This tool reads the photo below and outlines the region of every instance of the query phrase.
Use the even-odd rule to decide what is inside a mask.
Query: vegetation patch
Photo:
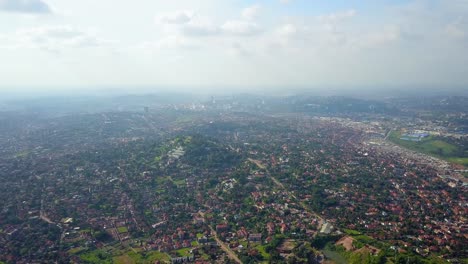
[[[68,251],[69,254],[74,255],[78,254],[86,249],[81,247],[75,247],[77,248],[73,248]]]
[[[346,234],[355,236],[358,235],[362,235],[362,233],[358,231],[349,229],[343,229],[343,230]]]
[[[450,157],[452,158],[447,158],[448,161],[454,163],[464,165],[464,166],[468,166],[468,157],[463,158],[459,157],[461,158],[455,157]]]
[[[167,254],[155,251],[147,252],[138,252],[137,250],[127,251],[126,253],[119,256],[115,256],[113,259],[114,263],[119,264],[125,264],[142,263],[146,264],[147,263],[153,263],[157,261],[163,262],[167,262],[171,259],[170,258]]]
[[[425,138],[420,139],[420,141],[413,141],[400,139],[402,138],[402,133],[397,131],[392,131],[389,138],[392,142],[406,148],[422,153],[443,159],[454,163],[461,164],[467,166],[468,164],[468,157],[462,146],[458,145],[454,142],[449,142],[449,140],[441,137],[430,136]]]
[[[117,229],[119,233],[124,233],[128,232],[128,228],[126,227],[118,227]]]
[[[259,253],[263,258],[264,259],[266,260],[270,258],[270,254],[267,253],[264,246],[263,245],[259,245],[254,248],[257,249]]]
[[[181,257],[185,257],[190,256],[193,254],[189,252],[192,250],[189,248],[183,248],[178,250],[177,250],[174,252],[178,255],[177,256]]]
[[[180,179],[178,180],[173,180],[173,183],[178,186],[180,187],[181,186],[185,185],[186,183],[185,179]]]
[[[97,250],[89,252],[80,255],[80,257],[85,263],[94,263],[98,264],[101,263],[105,264],[109,264],[113,263],[112,258],[112,256],[108,253],[102,250]]]

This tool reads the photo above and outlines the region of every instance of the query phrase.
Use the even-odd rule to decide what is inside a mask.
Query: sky
[[[353,88],[362,87],[377,89],[381,87],[466,87],[468,83],[468,0],[429,0],[425,1],[385,0],[189,0],[12,0],[0,0],[0,89],[6,91],[27,87],[31,89],[95,89],[99,87],[127,87],[132,90],[141,87],[184,87],[188,89],[248,89],[276,87],[304,87],[310,89],[329,87]]]

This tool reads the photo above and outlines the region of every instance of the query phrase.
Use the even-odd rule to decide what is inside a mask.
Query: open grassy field
[[[401,132],[397,131],[393,131],[389,138],[392,142],[403,147],[422,153],[443,159],[453,163],[460,164],[468,167],[468,157],[461,157],[457,156],[457,153],[460,153],[460,147],[449,143],[439,138],[436,138],[432,136],[425,138],[418,142],[413,141],[409,141],[400,139],[402,134]]]
[[[344,257],[337,252],[329,249],[323,249],[322,251],[327,258],[331,260],[335,263],[340,264],[346,264],[349,262]]]
[[[113,257],[113,262],[117,264],[124,264],[145,263],[153,263],[157,261],[165,262],[169,262],[170,258],[167,254],[159,252],[153,251],[154,252],[138,253],[132,250],[122,255]]]
[[[85,253],[80,255],[81,260],[82,260],[86,263],[97,263],[95,264],[101,263],[105,264],[108,263],[112,263],[112,259],[110,254],[103,250],[97,250],[88,252]]]
[[[126,227],[119,227],[118,229],[119,233],[124,233],[128,232],[128,228]]]
[[[193,255],[190,252],[191,249],[189,248],[181,248],[183,249],[176,250],[176,254],[181,257],[185,257]]]
[[[128,264],[133,264],[138,263],[147,264],[154,263],[157,261],[164,263],[170,263],[170,258],[168,254],[155,251],[145,252],[138,248],[122,249],[119,247],[107,247],[106,249],[96,250],[80,254],[80,258],[87,263],[105,263]]]
[[[263,245],[259,245],[255,247],[262,256],[264,260],[269,260],[270,258],[270,254],[267,253],[264,246]]]
[[[454,163],[461,164],[465,166],[468,166],[468,158],[464,157],[462,158],[461,156],[460,158],[456,157],[450,157],[452,158],[448,158],[447,160]]]

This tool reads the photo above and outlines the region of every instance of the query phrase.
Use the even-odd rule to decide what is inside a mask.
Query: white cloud
[[[462,38],[466,36],[466,34],[464,30],[456,25],[457,24],[448,24],[446,28],[446,32],[449,36],[457,38]]]
[[[18,30],[14,35],[9,37],[10,41],[18,48],[39,48],[47,51],[60,52],[69,49],[99,47],[105,45],[111,45],[114,41],[105,40],[96,36],[90,32],[84,31],[68,25],[64,26],[47,26],[22,29]]]
[[[246,36],[252,36],[260,33],[261,29],[259,25],[253,22],[246,21],[240,20],[231,20],[226,22],[221,26],[221,28],[224,33],[233,35]]]
[[[277,33],[282,36],[293,36],[297,34],[298,33],[298,29],[297,26],[291,23],[289,23],[281,26],[277,29]]]
[[[243,18],[247,20],[252,20],[258,17],[261,6],[259,5],[254,5],[249,7],[248,7],[243,10],[241,15],[242,15]]]
[[[323,15],[317,17],[319,21],[325,24],[335,24],[343,21],[344,20],[354,17],[357,13],[354,9],[349,9],[351,10],[342,11],[334,13]]]
[[[180,33],[184,35],[193,37],[200,36],[207,36],[216,35],[221,33],[220,27],[216,25],[209,19],[196,14],[194,11],[188,10],[183,10],[170,13],[162,14],[156,16],[155,21],[157,25],[162,25],[166,32],[173,35],[175,33]]]
[[[238,42],[234,42],[236,43],[232,43],[229,50],[232,55],[242,57],[248,57],[252,55],[251,52],[246,49],[243,45]]]
[[[346,21],[356,15],[356,11],[352,10],[347,11],[337,12],[300,20],[291,20],[279,26],[273,30],[266,42],[268,47],[273,47],[278,51],[283,51],[287,53],[302,54],[318,52],[319,53],[350,53],[371,48],[386,48],[388,44],[395,43],[402,39],[403,34],[399,26],[395,25],[373,25],[366,27],[358,26],[357,22],[353,21]]]
[[[468,23],[465,23],[462,17],[460,17],[455,21],[451,23],[448,24],[445,28],[445,33],[449,35],[451,37],[461,39],[467,36],[467,34],[466,30],[468,26]]]
[[[9,36],[4,35],[0,35],[0,49],[10,49],[14,48],[14,44],[12,43],[11,42],[11,38],[7,37]]]
[[[221,33],[221,30],[217,26],[210,22],[209,22],[194,21],[188,24],[187,24],[182,27],[182,31],[185,35],[192,36],[210,36],[217,35]]]
[[[179,49],[177,48],[188,49],[195,48],[196,46],[193,42],[186,38],[182,36],[176,35],[173,35],[166,37],[157,42],[156,45],[158,48]]]
[[[395,26],[391,26],[381,30],[381,31],[369,33],[361,37],[357,37],[354,41],[354,44],[360,47],[364,48],[377,47],[398,41],[401,37],[402,34],[400,28]]]
[[[185,10],[181,10],[170,13],[162,14],[158,15],[154,18],[156,23],[165,24],[184,24],[188,23],[194,18],[195,14],[193,11]]]
[[[36,13],[40,14],[49,13],[51,12],[49,5],[45,2],[41,0],[0,0],[0,11],[10,12],[27,13]]]
[[[257,15],[260,6],[251,6],[243,10],[241,14],[242,19],[236,20],[229,20],[219,23],[213,22],[211,18],[202,16],[197,14],[193,11],[187,10],[163,14],[156,16],[155,20],[157,24],[162,26],[166,33],[173,34],[180,34],[189,37],[220,36],[225,36],[229,35],[234,36],[252,36],[262,32],[261,27],[255,22],[253,20]]]
[[[159,51],[168,50],[197,49],[199,46],[195,41],[180,35],[175,34],[173,35],[166,36],[156,41],[147,41],[137,46],[136,49],[145,52],[149,52],[151,53]]]
[[[315,17],[318,27],[311,30],[306,30],[308,34],[314,34],[317,39],[324,45],[343,46],[348,42],[348,32],[344,28],[348,27],[352,24],[348,20],[356,16],[357,12],[353,9],[348,10],[336,12],[322,15]]]

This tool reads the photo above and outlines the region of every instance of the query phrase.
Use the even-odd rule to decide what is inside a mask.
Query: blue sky
[[[144,0],[134,1],[112,0],[0,0],[0,73],[0,89],[14,89],[18,87],[48,87],[54,89],[69,89],[73,87],[123,86],[186,87],[243,87],[246,91],[252,87],[309,87],[313,89],[327,87],[425,87],[463,86],[468,83],[468,51],[468,0],[424,0],[411,1],[395,0],[331,1],[309,0]]]

